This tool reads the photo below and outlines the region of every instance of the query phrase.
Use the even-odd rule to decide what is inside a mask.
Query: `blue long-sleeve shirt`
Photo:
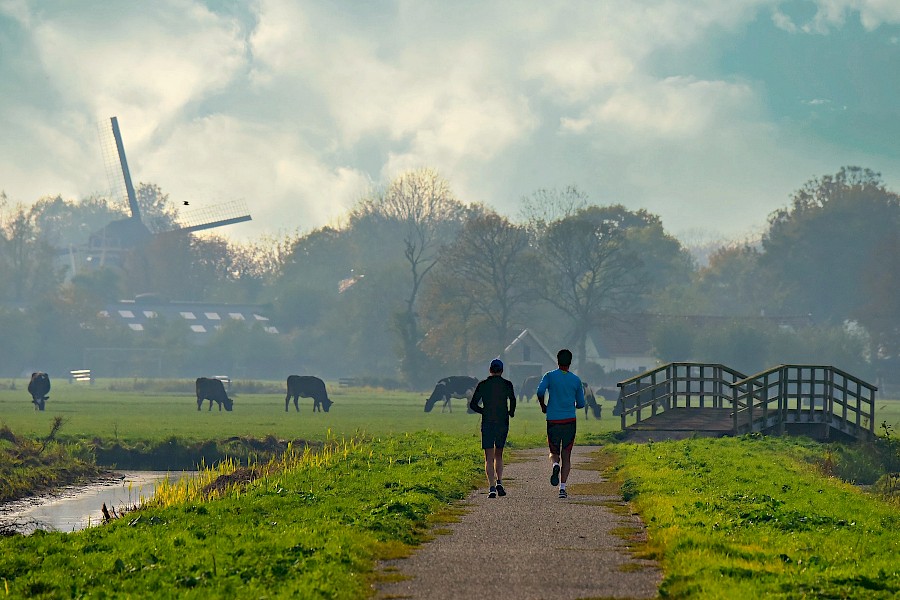
[[[537,388],[537,396],[541,401],[549,391],[549,399],[546,403],[547,407],[546,418],[549,421],[576,419],[576,409],[585,407],[584,390],[580,378],[572,372],[557,369],[544,374]]]

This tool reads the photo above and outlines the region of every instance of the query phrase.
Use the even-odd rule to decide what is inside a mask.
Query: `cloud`
[[[798,21],[781,1],[659,0],[637,3],[498,3],[415,0],[353,4],[260,0],[250,4],[171,0],[151,3],[0,1],[0,74],[17,92],[1,97],[0,186],[15,200],[31,202],[48,193],[75,198],[107,189],[96,132],[97,121],[118,115],[135,181],[156,182],[176,200],[190,199],[192,207],[244,198],[255,220],[221,231],[237,238],[277,229],[310,229],[337,220],[371,187],[405,170],[426,166],[437,169],[463,201],[483,201],[512,216],[521,197],[538,188],[578,184],[595,200],[657,210],[668,228],[704,225],[727,232],[741,231],[749,220],[760,222],[805,180],[857,160],[891,177],[900,167],[892,157],[864,155],[812,137],[772,111],[770,83],[727,71],[721,59],[734,38],[755,34],[749,24],[760,22],[792,33],[833,31],[855,14],[868,30],[900,22],[900,4],[889,0],[820,0],[813,17]]]

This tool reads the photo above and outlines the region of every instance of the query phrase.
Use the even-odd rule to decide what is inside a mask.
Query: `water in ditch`
[[[37,530],[71,532],[102,523],[102,509],[103,503],[111,511],[121,512],[130,510],[152,497],[158,483],[166,479],[173,481],[192,475],[188,473],[171,473],[159,471],[130,471],[114,473],[107,478],[84,485],[64,487],[49,493],[0,504],[0,532],[30,534]]]

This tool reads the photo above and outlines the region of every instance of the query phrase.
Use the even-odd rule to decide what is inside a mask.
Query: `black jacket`
[[[484,421],[501,422],[508,422],[509,418],[514,416],[516,405],[516,401],[513,384],[499,375],[492,375],[486,379],[479,382],[473,394],[470,404],[472,410],[481,414]]]

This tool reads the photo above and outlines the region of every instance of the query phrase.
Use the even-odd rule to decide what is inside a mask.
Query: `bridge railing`
[[[783,433],[786,424],[824,422],[844,430],[848,424],[874,437],[874,412],[876,387],[833,366],[821,365],[780,365],[732,383],[732,404],[735,408],[733,415],[734,431],[739,434],[775,426]]]
[[[733,407],[733,382],[745,379],[746,375],[725,365],[704,363],[678,362],[663,365],[618,383],[620,389],[617,411],[620,415],[623,429],[655,415],[660,411],[681,407],[687,408],[696,407],[729,408]]]

